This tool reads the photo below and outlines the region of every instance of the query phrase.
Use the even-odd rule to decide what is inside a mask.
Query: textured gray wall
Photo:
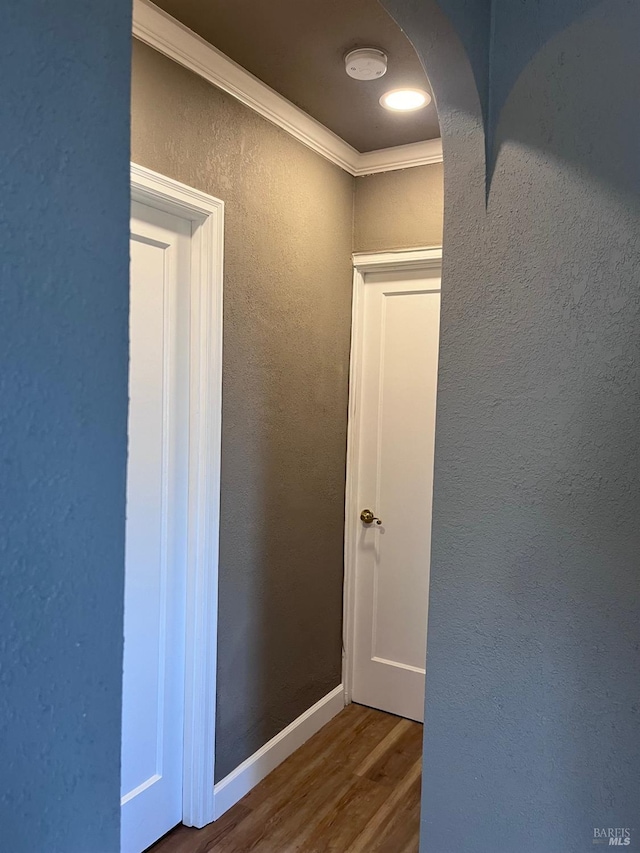
[[[215,195],[225,201],[226,229],[225,256],[222,493],[218,685],[217,778],[225,775],[340,682],[344,491],[348,364],[350,324],[353,179],[224,93],[145,46],[134,43],[133,60],[132,160]]]
[[[121,723],[129,272],[129,69],[132,6],[128,0],[44,3],[39,0],[11,0],[2,6],[0,128],[0,361],[1,368],[0,465],[0,849],[6,853],[112,853],[119,849]]]
[[[592,849],[593,827],[631,827],[633,850],[640,842],[640,619],[640,373],[640,113],[638,101],[640,6],[628,0],[495,2],[488,138],[493,139],[485,202],[482,114],[470,67],[440,7],[471,15],[476,6],[481,32],[484,7],[455,0],[388,0],[424,58],[438,101],[445,142],[445,257],[437,432],[432,576],[429,616],[422,850],[432,853],[575,853]],[[484,65],[474,61],[474,75],[482,82]]]
[[[392,249],[442,245],[443,215],[443,168],[441,163],[355,178],[354,213],[354,251],[380,251]]]

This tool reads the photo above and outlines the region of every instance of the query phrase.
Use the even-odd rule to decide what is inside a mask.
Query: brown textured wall
[[[355,178],[354,251],[376,251],[423,246],[442,246],[443,216],[443,172],[442,163]]]
[[[132,160],[225,200],[225,257],[223,423],[217,755],[216,776],[225,775],[340,682],[344,480],[350,319],[353,179],[221,91],[147,47],[134,42],[132,105]]]

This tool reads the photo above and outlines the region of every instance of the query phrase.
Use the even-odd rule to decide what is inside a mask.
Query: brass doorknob
[[[360,518],[363,523],[368,525],[373,523],[375,521],[377,525],[381,525],[383,521],[379,518],[375,517],[374,513],[369,509],[365,509],[360,513]]]

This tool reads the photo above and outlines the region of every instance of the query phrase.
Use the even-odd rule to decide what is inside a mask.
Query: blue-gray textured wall
[[[11,0],[3,3],[0,36],[0,406],[0,849],[12,853],[113,853],[119,849],[119,777],[127,380],[130,0],[56,0]]]
[[[640,218],[640,5],[634,0],[497,0],[493,3],[489,83],[485,98],[468,88],[472,76],[481,91],[484,64],[460,53],[466,38],[443,20],[442,8],[460,12],[462,0],[389,0],[389,5],[416,44],[434,84],[445,131],[445,258],[438,409],[432,579],[429,614],[422,849],[430,853],[578,853],[592,849],[594,827],[629,828],[632,849],[640,845]],[[489,160],[485,171],[482,114],[488,115]],[[487,19],[478,2],[478,32]],[[433,43],[439,27],[442,45]]]

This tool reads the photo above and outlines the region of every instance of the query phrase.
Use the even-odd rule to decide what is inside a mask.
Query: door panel
[[[136,202],[132,206],[131,239],[130,345],[127,497],[122,745],[122,853],[139,853],[181,821],[182,811],[186,546],[187,503],[189,291],[191,223]]]
[[[355,560],[355,646],[352,699],[421,722],[423,714],[434,451],[434,438],[440,303],[440,271],[416,270],[401,272],[367,273],[364,278],[361,323],[361,378],[356,409],[359,448],[357,493],[358,509],[371,509],[383,524],[359,524]]]

